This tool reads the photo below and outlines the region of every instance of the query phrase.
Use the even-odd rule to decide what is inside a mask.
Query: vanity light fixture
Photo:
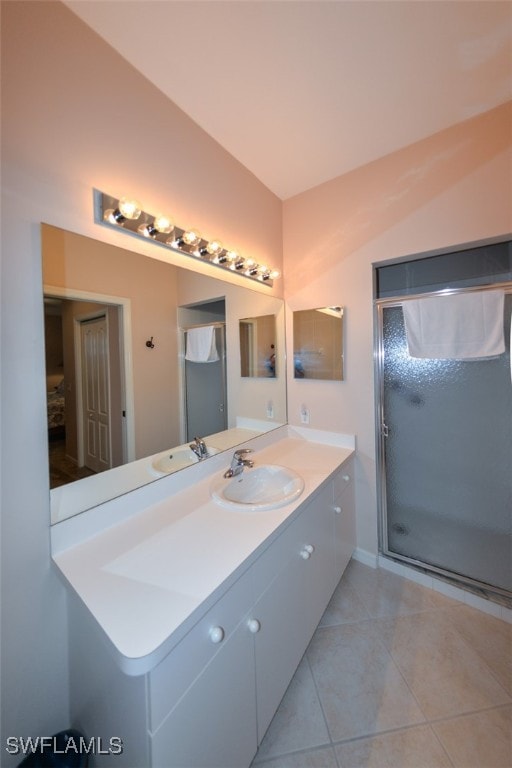
[[[218,267],[235,271],[241,275],[268,285],[272,285],[272,281],[280,276],[280,272],[256,263],[253,259],[243,257],[235,250],[224,247],[220,240],[203,238],[196,228],[183,229],[175,225],[170,217],[163,214],[153,215],[143,210],[138,201],[125,197],[117,199],[98,190],[94,190],[94,202],[95,222],[116,228],[137,237],[149,238],[156,244],[196,258],[200,258]]]

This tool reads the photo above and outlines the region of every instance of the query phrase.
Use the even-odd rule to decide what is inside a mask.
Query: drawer
[[[149,705],[150,709],[149,724],[150,731],[154,732],[205,667],[222,647],[247,614],[254,602],[251,573],[247,571],[190,631],[159,665],[149,673]],[[216,635],[212,635],[212,629],[216,629]]]
[[[354,486],[354,461],[350,460],[344,464],[340,470],[336,474],[333,479],[333,490],[334,500],[336,501],[344,494],[347,489],[353,490]]]

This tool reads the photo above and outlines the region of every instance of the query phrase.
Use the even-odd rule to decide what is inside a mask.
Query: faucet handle
[[[234,452],[234,456],[237,458],[241,458],[245,455],[254,452],[254,450],[250,448],[243,448],[239,449]]]

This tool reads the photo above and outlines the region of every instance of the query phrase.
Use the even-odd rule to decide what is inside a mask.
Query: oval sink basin
[[[214,482],[211,487],[211,494],[214,500],[223,507],[244,511],[260,511],[274,509],[289,503],[299,497],[304,489],[304,479],[292,470],[278,465],[265,465],[253,468],[246,468],[241,474],[229,479],[222,477]]]
[[[152,459],[150,466],[150,470],[154,475],[161,476],[191,465],[198,462],[198,457],[188,446],[169,450],[164,453],[159,454]],[[208,446],[208,451],[210,457],[219,452],[219,450]]]

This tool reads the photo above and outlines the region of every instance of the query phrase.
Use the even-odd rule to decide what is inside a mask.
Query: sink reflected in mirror
[[[152,457],[149,468],[151,474],[156,477],[160,477],[191,465],[197,463],[199,460],[198,456],[187,446],[182,446],[177,448],[166,451],[161,454]],[[219,453],[219,449],[207,445],[207,458]]]
[[[270,510],[283,506],[299,498],[304,489],[304,480],[294,470],[278,465],[264,465],[246,469],[242,473],[227,479],[223,476],[215,480],[211,487],[211,494],[214,501],[224,507],[240,511],[251,512]]]

